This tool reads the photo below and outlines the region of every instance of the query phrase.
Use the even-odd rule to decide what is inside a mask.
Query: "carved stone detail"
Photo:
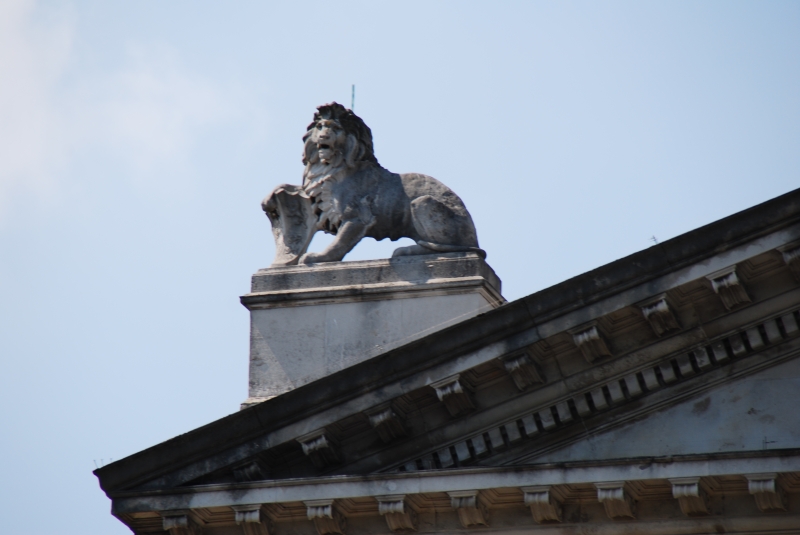
[[[197,523],[190,512],[167,511],[162,513],[162,526],[163,530],[169,532],[170,535],[199,535],[200,529]]]
[[[235,513],[235,520],[237,524],[241,526],[244,535],[269,535],[271,530],[271,522],[264,512],[260,504],[253,504],[255,505],[235,506],[232,507]]]
[[[383,442],[389,443],[398,438],[406,436],[407,432],[402,422],[401,418],[393,408],[391,403],[385,403],[364,412],[370,424],[378,434]]]
[[[324,428],[300,437],[296,439],[302,447],[304,454],[308,456],[314,465],[318,468],[324,468],[330,465],[339,463],[339,457],[337,451],[337,445],[328,432]]]
[[[461,385],[460,376],[458,374],[429,385],[436,391],[437,396],[445,405],[451,416],[455,417],[475,409],[475,406],[468,391]]]
[[[524,487],[520,489],[523,491],[525,504],[530,506],[534,520],[538,523],[562,522],[562,507],[560,502],[553,496],[550,486],[537,486],[535,487]]]
[[[778,483],[776,473],[766,473],[764,474],[755,474],[745,475],[748,481],[748,489],[750,494],[754,496],[758,509],[763,512],[773,512],[786,511],[786,499],[784,491]]]
[[[600,358],[611,356],[612,354],[606,343],[604,338],[597,326],[595,321],[567,331],[573,336],[573,340],[587,361],[591,363]]]
[[[388,527],[394,532],[399,532],[416,531],[418,523],[417,513],[412,508],[405,506],[405,495],[389,495],[376,497],[379,507],[379,514],[383,515],[386,520]]]
[[[523,391],[531,385],[544,382],[535,365],[530,356],[526,353],[518,353],[501,359],[505,369],[509,374],[519,390]]]
[[[800,243],[796,242],[778,248],[778,250],[782,255],[784,262],[786,263],[795,279],[800,283]]]
[[[686,516],[700,516],[709,514],[706,495],[700,484],[700,477],[692,477],[690,478],[673,478],[668,480],[672,485],[672,489],[673,497],[678,499],[681,510]]]
[[[635,518],[635,503],[625,489],[624,482],[606,482],[602,483],[594,483],[597,490],[598,501],[603,504],[607,515],[610,519],[631,519]]]
[[[666,294],[662,294],[638,305],[644,317],[652,327],[656,335],[660,337],[667,333],[680,329],[680,326],[670,307],[666,298]]]
[[[479,248],[475,226],[462,200],[451,190],[431,177],[415,173],[394,174],[379,165],[373,151],[372,133],[363,120],[340,104],[334,102],[319,107],[304,137],[303,161],[305,168],[301,186],[281,185],[263,200],[262,206],[272,225],[277,253],[272,267],[300,264],[340,261],[366,236],[376,239],[408,237],[416,241],[415,245],[398,248],[392,256],[473,251],[485,257],[485,252]],[[318,229],[335,236],[331,244],[321,253],[305,253]]]
[[[730,310],[750,302],[752,302],[744,286],[738,278],[735,265],[711,274],[706,277],[711,283],[713,289],[720,297],[725,307]]]
[[[329,499],[327,500],[316,500],[303,502],[307,508],[307,518],[313,521],[319,535],[328,535],[332,534],[345,535],[346,520],[334,505],[334,500]]]
[[[233,468],[234,479],[238,482],[245,482],[262,480],[267,479],[269,470],[259,463],[260,462],[255,461]]]
[[[451,502],[451,506],[456,509],[461,523],[464,528],[483,526],[488,526],[488,510],[485,505],[479,498],[479,491],[474,490],[468,491],[460,491],[448,492]]]

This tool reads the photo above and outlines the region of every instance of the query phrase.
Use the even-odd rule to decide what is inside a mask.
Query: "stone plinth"
[[[242,407],[268,399],[501,305],[505,301],[500,292],[502,283],[486,262],[474,253],[447,253],[380,260],[322,263],[309,266],[279,267],[259,270],[252,278],[251,293],[242,296],[241,301],[251,311],[251,333],[249,397]]]

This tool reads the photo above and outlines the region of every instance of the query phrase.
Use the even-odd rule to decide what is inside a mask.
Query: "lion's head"
[[[338,168],[343,164],[351,168],[359,162],[367,162],[378,163],[374,155],[371,130],[362,120],[350,110],[340,104],[333,102],[318,107],[312,123],[307,127],[307,131],[303,138],[304,144],[303,162],[306,166],[307,172],[312,168],[320,165],[332,168]]]

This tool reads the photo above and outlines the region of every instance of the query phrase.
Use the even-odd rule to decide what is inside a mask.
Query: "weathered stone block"
[[[496,307],[505,302],[500,293],[501,283],[487,263],[476,253],[448,253],[436,255],[408,256],[393,259],[331,263],[262,269],[253,276],[251,292],[240,299],[251,312],[250,376],[249,398],[243,406],[265,400],[331,374]]]

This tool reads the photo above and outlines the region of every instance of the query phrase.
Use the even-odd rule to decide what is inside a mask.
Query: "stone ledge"
[[[253,275],[251,283],[251,294],[262,294],[266,292],[283,292],[295,290],[303,290],[308,291],[322,288],[329,290],[366,285],[388,285],[392,283],[401,283],[421,285],[438,280],[453,280],[476,277],[481,278],[499,295],[502,289],[500,280],[489,265],[477,253],[444,253],[438,254],[400,257],[391,259],[321,263],[308,266],[295,266],[261,269]]]

